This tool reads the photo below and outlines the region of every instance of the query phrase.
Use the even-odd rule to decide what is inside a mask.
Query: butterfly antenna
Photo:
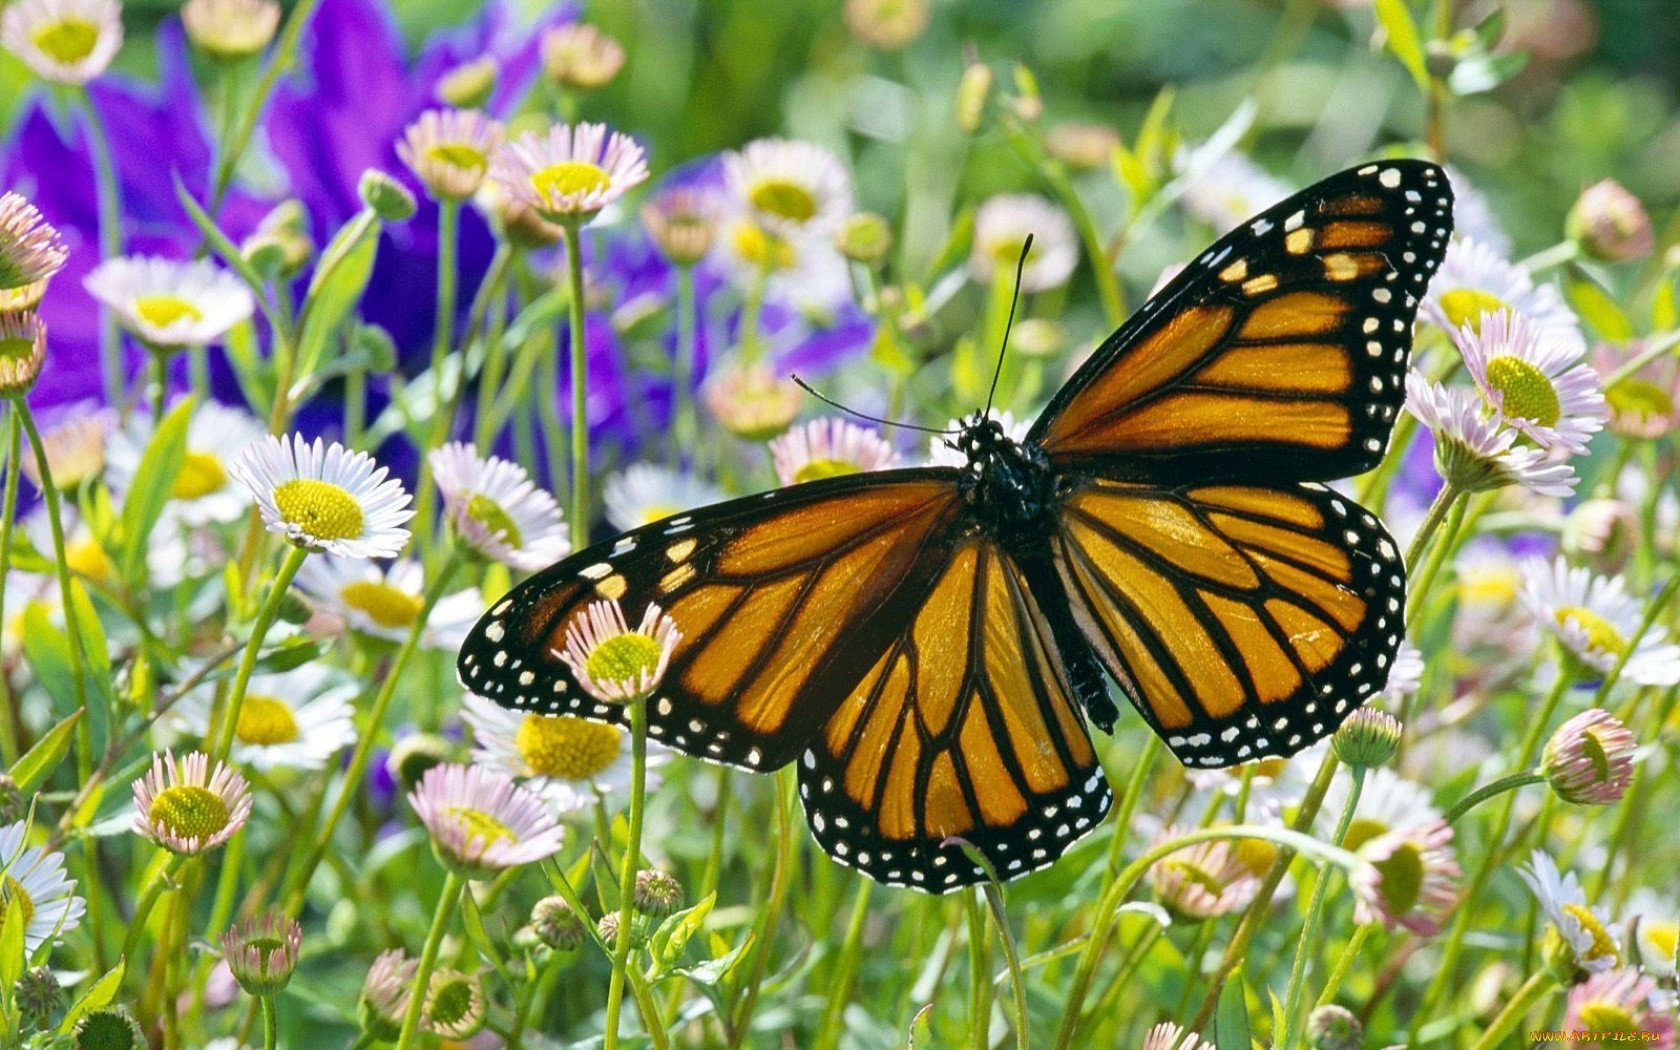
[[[821,393],[795,374],[791,377],[793,382],[815,398],[854,417],[886,426],[902,428],[942,436],[949,436],[958,432],[954,430],[941,430],[910,423],[900,422],[881,418],[857,411],[834,400]]]
[[[1018,303],[1024,266],[1033,242],[1033,235],[1029,233],[1023,243],[1017,264],[1017,269],[1008,317],[1004,334],[982,418],[988,418],[1002,370],[1010,332]]]

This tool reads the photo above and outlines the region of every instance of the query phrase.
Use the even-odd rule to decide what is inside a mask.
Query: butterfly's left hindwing
[[[1450,188],[1440,167],[1417,161],[1385,161],[1338,173],[1245,223],[1203,253],[1105,342],[1056,395],[1027,436],[1042,446],[1056,468],[1168,485],[1193,479],[1323,481],[1359,474],[1378,463],[1400,407],[1417,305],[1442,258],[1452,226]]]
[[[799,792],[814,836],[833,858],[882,882],[942,892],[985,880],[985,873],[948,839],[959,838],[980,851],[1003,880],[1050,864],[1099,823],[1113,801],[1060,656],[1018,565],[996,544],[973,534],[959,544],[931,591],[799,760]]]
[[[1063,507],[1061,532],[1052,545],[1077,618],[1099,656],[1145,718],[1184,764],[1221,767],[1272,755],[1291,755],[1333,732],[1343,719],[1385,684],[1403,631],[1404,569],[1393,540],[1372,513],[1323,486],[1201,485],[1166,491],[1133,484],[1092,479],[1074,488]]]
[[[462,684],[507,708],[627,723],[623,707],[590,698],[560,657],[567,627],[591,601],[618,600],[633,622],[652,603],[668,611],[682,633],[659,691],[648,703],[651,736],[686,753],[751,770],[771,770],[792,761],[892,638],[924,594],[951,546],[948,531],[962,503],[952,470],[930,468],[845,477],[788,488],[678,515],[577,553],[521,584],[491,608],[464,643],[457,665]]]

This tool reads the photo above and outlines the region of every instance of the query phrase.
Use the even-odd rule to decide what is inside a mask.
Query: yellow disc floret
[[[565,715],[551,715],[527,714],[515,732],[514,744],[530,774],[574,781],[588,780],[603,773],[620,756],[623,746],[623,732],[616,727]]]
[[[318,479],[300,478],[283,482],[274,490],[274,501],[282,519],[300,529],[306,539],[321,541],[360,538],[364,528],[364,515],[361,505],[342,487]]]
[[[424,603],[421,597],[402,590],[388,583],[370,580],[357,580],[347,584],[340,590],[340,597],[345,605],[362,613],[380,627],[388,629],[409,628],[420,615]]]
[[[562,161],[539,170],[531,176],[532,187],[541,198],[549,200],[579,194],[602,191],[610,188],[611,180],[606,171],[597,165],[581,161]]]
[[[226,803],[219,794],[203,786],[184,784],[166,788],[153,799],[148,812],[148,819],[172,836],[181,839],[208,839],[226,828],[231,816]]]
[[[586,670],[590,678],[597,682],[608,683],[635,683],[645,675],[650,675],[657,669],[661,656],[660,646],[654,639],[639,633],[626,633],[609,638],[600,643],[588,656]]]
[[[1556,388],[1548,377],[1531,363],[1513,355],[1499,355],[1488,361],[1486,371],[1487,383],[1503,395],[1503,411],[1508,415],[1526,419],[1548,427],[1556,424],[1561,416],[1561,403]]]
[[[166,328],[184,319],[199,321],[203,319],[203,313],[194,303],[177,296],[161,294],[136,297],[133,305],[135,312],[150,325],[159,328]]]
[[[228,476],[219,458],[212,453],[195,450],[187,450],[182,467],[171,488],[172,499],[193,500],[218,492],[227,484]]]
[[[241,706],[236,729],[237,738],[243,743],[261,746],[270,746],[292,742],[300,736],[299,727],[291,707],[284,701],[274,697],[259,695],[247,695]]]
[[[764,179],[750,189],[749,198],[753,207],[762,212],[799,223],[806,222],[816,214],[817,201],[807,188],[793,181],[780,179]]]
[[[34,34],[33,41],[36,47],[59,63],[66,65],[72,65],[86,59],[93,51],[99,40],[99,27],[93,22],[79,18],[67,18],[44,25]]]

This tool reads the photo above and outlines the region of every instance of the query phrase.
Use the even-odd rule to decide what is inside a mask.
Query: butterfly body
[[[800,796],[816,841],[835,859],[884,882],[941,892],[986,878],[955,842],[969,843],[1005,879],[1051,863],[1099,821],[1113,800],[1086,726],[1110,730],[1118,715],[1110,680],[1183,763],[1211,768],[1296,752],[1327,735],[1384,684],[1403,630],[1404,569],[1392,539],[1372,513],[1321,484],[1376,465],[1399,407],[1417,303],[1446,246],[1452,197],[1440,168],[1414,161],[1383,161],[1338,174],[1265,212],[1207,249],[1090,356],[1018,442],[983,414],[964,424],[952,443],[962,463],[873,472],[796,485],[672,517],[577,553],[521,584],[491,608],[461,648],[462,684],[514,709],[626,723],[623,708],[590,698],[559,658],[566,625],[592,601],[618,600],[632,617],[658,603],[684,634],[648,707],[650,735],[680,752],[758,772],[797,763]]]

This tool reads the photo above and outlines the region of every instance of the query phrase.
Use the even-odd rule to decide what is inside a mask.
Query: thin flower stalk
[[[267,596],[259,609],[241,658],[233,685],[218,723],[219,727],[211,753],[213,760],[219,762],[227,759],[235,736],[247,690],[266,636],[277,618],[290,585],[309,553],[306,548],[288,545],[286,551]]]
[[[607,999],[605,1050],[614,1050],[618,1046],[620,1014],[632,940],[631,930],[634,917],[633,895],[636,875],[641,866],[640,851],[646,800],[647,737],[648,733],[647,698],[640,698],[629,703],[632,758],[632,774],[628,837],[620,868],[618,925],[619,933],[613,944],[613,967]],[[644,1017],[644,1027],[652,1028],[656,1022],[652,1017]]]
[[[1297,944],[1285,997],[1284,1014],[1284,1030],[1279,1045],[1285,1050],[1293,1050],[1300,1034],[1300,1024],[1308,962],[1316,953],[1321,926],[1329,899],[1328,885],[1332,876],[1327,868],[1320,871],[1314,885],[1300,939]],[[1358,806],[1366,774],[1365,766],[1352,766],[1352,783],[1333,836],[1329,841],[1338,848],[1343,845]]]
[[[466,881],[452,870],[448,870],[439,897],[422,951],[397,1044],[397,1050],[409,1050],[416,1045],[431,978],[437,963],[443,939],[466,887]]]
[[[583,218],[574,214],[565,222],[567,271],[570,293],[568,301],[571,398],[571,543],[573,551],[588,547],[590,483],[589,462],[588,381],[583,268],[581,246]],[[558,448],[550,450],[550,456],[558,456]]]
[[[0,581],[7,579],[11,570],[12,537],[16,516],[22,448],[22,428],[18,412],[14,409],[7,417],[7,449],[5,459],[4,493],[0,503]],[[0,683],[6,709],[0,712],[0,759],[9,770],[21,755],[17,732],[21,716],[16,695],[9,683]],[[4,587],[0,585],[0,625],[7,624]]]
[[[296,67],[299,48],[305,31],[322,0],[301,0],[292,10],[264,65],[262,73],[250,95],[245,109],[234,129],[232,136],[222,140],[217,158],[208,210],[213,214],[217,212],[231,186],[235,170],[249,144],[271,95],[284,73]]]

